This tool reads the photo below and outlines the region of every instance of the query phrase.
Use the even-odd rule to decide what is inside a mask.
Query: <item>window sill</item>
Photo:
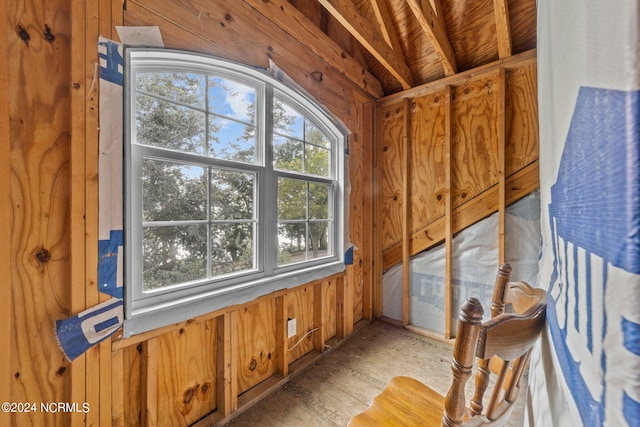
[[[129,309],[124,324],[124,332],[123,337],[127,338],[135,335],[172,324],[177,323],[227,307],[246,303],[273,292],[301,285],[345,271],[345,264],[340,260],[304,269],[296,270],[265,278],[246,282],[193,295],[149,306]]]

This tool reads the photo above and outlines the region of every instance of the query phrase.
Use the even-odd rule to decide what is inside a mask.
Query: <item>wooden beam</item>
[[[360,13],[354,4],[349,0],[318,0],[332,16],[346,28],[356,40],[362,44],[400,83],[405,90],[413,87],[414,83],[412,72],[404,61],[384,40],[368,21]]]
[[[353,331],[353,303],[352,301],[350,287],[345,275],[336,278],[336,306],[337,338],[340,340],[350,335]]]
[[[267,2],[260,0],[243,0],[248,4],[291,35],[306,47],[339,71],[358,86],[377,98],[381,96],[383,92],[380,82],[355,59],[345,51],[317,26],[286,0],[271,0]]]
[[[113,384],[112,366],[113,358],[111,351],[111,344],[109,340],[105,340],[99,344],[99,377],[100,384],[99,393],[100,404],[99,419],[99,425],[112,425],[112,408],[113,404],[112,399],[112,387],[122,387],[122,384]],[[96,386],[91,384],[87,384],[87,387]]]
[[[98,77],[97,68],[91,66],[98,62],[96,41],[100,35],[114,39],[115,27],[123,23],[123,0],[100,0],[98,7],[98,28],[87,25],[86,40],[86,54],[84,68],[87,72],[86,81],[96,82],[94,86],[88,86],[87,91],[91,89],[93,93],[85,95],[85,111],[84,190],[84,257],[85,279],[82,283],[93,285],[86,290],[85,300],[88,307],[107,300],[111,297],[98,291],[98,256],[97,252],[98,240],[98,182],[96,178],[98,174],[98,143],[99,137],[98,98],[97,81]],[[108,425],[112,423],[112,377],[112,366],[113,360],[110,340],[105,340],[97,346],[98,352],[93,353],[97,360],[92,359],[92,352],[87,356],[86,375],[86,400],[91,402],[91,408],[100,408],[87,413],[85,421],[86,425]],[[95,377],[96,365],[99,374],[98,386],[92,381]],[[97,397],[99,405],[93,402]],[[97,388],[98,392],[91,392]]]
[[[217,319],[216,364],[216,391],[217,409],[221,414],[222,417],[227,417],[237,409],[237,370],[234,346],[234,338],[237,346],[237,311],[221,314]]]
[[[506,73],[503,67],[499,73],[499,77],[497,103],[497,116],[496,120],[498,144],[498,239],[498,256],[499,254],[498,264],[501,265],[505,263],[505,227],[506,205],[506,184],[505,180],[506,174],[506,116],[505,112],[506,108]]]
[[[498,204],[498,186],[497,184],[452,210],[452,230],[453,234],[496,212]],[[539,187],[539,161],[537,160],[523,168],[506,179],[506,206],[520,199]],[[412,234],[411,239],[410,254],[413,255],[430,248],[444,241],[445,216],[443,216]],[[387,269],[402,261],[402,244],[396,244],[383,251],[383,269]]]
[[[70,277],[70,310],[73,315],[86,309],[86,262],[85,209],[86,175],[85,168],[86,142],[85,117],[86,95],[88,90],[89,72],[87,65],[88,36],[91,32],[87,18],[90,11],[93,16],[97,15],[96,3],[88,3],[83,0],[73,0],[71,4],[71,74],[70,109],[75,113],[71,115],[70,156],[69,164],[70,178],[70,223],[77,225],[70,228],[70,256],[71,260]],[[99,401],[89,401],[86,394],[85,376],[86,372],[86,356],[82,355],[70,365],[71,389],[70,399],[74,402],[85,402],[96,405],[96,413],[99,408]],[[71,424],[85,424],[85,414],[71,413]],[[94,41],[93,48],[97,57],[97,47]]]
[[[107,295],[99,292],[97,276],[98,264],[98,179],[99,120],[98,71],[97,66],[98,60],[97,43],[99,35],[112,39],[115,25],[122,25],[122,4],[117,0],[100,0],[96,2],[88,2],[86,8],[86,25],[83,39],[85,43],[84,62],[80,68],[85,73],[84,100],[83,114],[76,119],[75,110],[72,106],[73,115],[72,122],[79,119],[84,121],[84,133],[76,136],[83,139],[83,151],[78,146],[77,153],[71,152],[71,159],[76,154],[82,158],[83,176],[72,177],[72,186],[80,187],[76,180],[81,180],[84,192],[76,194],[82,201],[82,216],[71,220],[73,225],[82,233],[84,241],[72,243],[72,251],[81,247],[84,252],[82,260],[84,270],[82,280],[72,280],[73,287],[81,284],[84,288],[86,307],[92,307],[111,298]],[[103,425],[111,422],[111,405],[112,388],[110,342],[106,340],[85,353],[85,400],[93,409],[85,414],[85,425]]]
[[[508,2],[508,0],[493,0],[496,25],[496,31],[497,37],[499,58],[509,58],[512,54],[512,49],[510,25]]]
[[[386,0],[371,0],[371,5],[377,20],[381,28],[382,35],[385,40],[394,51],[398,53],[405,62],[400,43],[393,27],[392,18]]]
[[[276,356],[276,362],[278,374],[283,378],[287,377],[289,365],[288,342],[288,323],[287,294],[282,294],[276,298],[276,345],[277,349]]]
[[[374,203],[373,218],[374,235],[373,248],[373,271],[372,284],[373,316],[375,319],[383,316],[383,286],[382,279],[384,271],[383,268],[383,228],[382,224],[383,212],[383,203],[378,199],[378,203]],[[374,197],[381,195],[382,169],[378,165],[383,157],[384,144],[382,142],[382,131],[383,121],[381,118],[380,108],[374,109],[374,136],[371,149],[373,154],[373,181],[372,196]]]
[[[411,233],[410,218],[410,167],[411,157],[410,153],[411,147],[411,119],[411,102],[410,98],[405,98],[404,103],[404,125],[402,151],[402,209],[402,312],[402,322],[403,326],[409,325],[410,315],[411,286],[410,269],[410,237]]]
[[[325,280],[320,280],[313,287],[313,329],[317,328],[318,330],[312,334],[314,349],[320,353],[324,352],[325,339],[326,333],[326,325],[324,319],[325,289]]]
[[[125,399],[130,399],[130,396],[125,395],[125,390],[124,355],[125,351],[123,350],[118,351],[110,352],[112,361],[111,378],[112,387],[111,388],[111,402],[112,406],[109,412],[111,417],[110,426],[126,426]]]
[[[500,59],[491,63],[447,77],[441,79],[436,81],[417,86],[408,91],[399,92],[379,99],[377,102],[378,107],[396,104],[406,97],[417,98],[433,93],[438,92],[448,85],[456,86],[464,83],[470,80],[476,79],[496,73],[500,68],[504,67],[507,71],[516,69],[536,63],[536,57],[537,53],[536,49],[533,49],[504,59]]]
[[[445,151],[444,155],[445,173],[445,189],[446,193],[445,200],[445,330],[444,335],[447,339],[451,338],[452,332],[453,279],[452,267],[453,261],[453,257],[452,206],[452,122],[452,90],[449,84],[445,89]]]
[[[70,200],[71,235],[71,312],[75,314],[108,298],[99,294],[97,286],[97,185],[98,132],[97,59],[97,38],[100,31],[108,31],[103,35],[110,36],[112,24],[112,0],[102,0],[98,2],[87,3],[82,1],[72,1],[71,76],[71,109],[74,113],[71,119],[71,131],[70,170],[71,177]],[[90,405],[91,411],[85,414],[71,413],[72,424],[81,423],[92,425],[111,423],[112,409],[112,359],[110,343],[106,341],[91,349],[72,364],[72,401],[83,401]]]
[[[0,100],[0,141],[4,141],[0,145],[0,180],[3,184],[0,189],[0,239],[3,243],[0,247],[0,275],[3,279],[0,289],[0,323],[5,326],[0,331],[0,347],[4,349],[0,354],[0,376],[2,380],[0,388],[0,402],[10,402],[11,355],[14,348],[11,344],[11,339],[13,331],[12,289],[11,262],[12,257],[11,212],[13,203],[11,197],[11,163],[10,110],[10,99],[8,95],[10,86],[9,69],[9,50],[8,43],[9,37],[0,37],[0,92],[4,94]],[[6,4],[0,10],[0,24],[5,28],[9,28],[9,23]],[[0,425],[10,425],[11,414],[2,410],[0,414]],[[83,374],[83,369],[77,370]]]
[[[372,102],[365,104],[364,122],[366,125],[363,129],[365,145],[363,151],[363,196],[364,200],[363,225],[364,232],[362,254],[363,252],[363,276],[364,280],[363,303],[364,318],[371,321],[374,317],[375,285],[375,253],[375,243],[376,239],[375,234],[375,218],[374,207],[376,206],[375,199],[374,181],[375,177],[374,167],[375,151],[375,106]]]
[[[158,426],[158,421],[157,415],[159,410],[157,406],[158,400],[157,392],[158,390],[158,368],[157,364],[158,346],[158,338],[152,338],[144,343],[142,356],[143,360],[142,373],[143,378],[141,380],[142,385],[141,389],[142,419],[141,425],[147,427]]]
[[[438,15],[430,3],[426,1],[420,2],[420,0],[406,0],[428,39],[432,42],[433,46],[440,58],[444,69],[445,75],[449,76],[457,73],[457,67],[454,53],[447,36],[443,18]]]

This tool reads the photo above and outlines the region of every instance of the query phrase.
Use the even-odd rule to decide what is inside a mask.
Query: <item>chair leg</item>
[[[475,298],[469,298],[462,306],[458,322],[456,338],[451,366],[453,377],[453,382],[445,399],[445,412],[443,416],[443,425],[449,426],[453,427],[459,425],[465,414],[465,398],[464,391],[466,383],[471,375],[475,354],[476,345],[484,312],[481,303]]]

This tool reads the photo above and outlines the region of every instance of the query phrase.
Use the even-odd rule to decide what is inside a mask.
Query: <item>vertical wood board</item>
[[[361,181],[363,202],[363,214],[360,220],[365,231],[363,235],[362,244],[362,262],[356,266],[362,271],[362,293],[363,317],[368,320],[373,320],[373,303],[374,259],[376,255],[375,240],[375,232],[374,207],[375,209],[374,175],[373,164],[375,156],[375,133],[374,129],[375,117],[375,106],[371,103],[367,103],[364,110],[362,132],[362,147],[363,155],[361,160],[363,163],[363,176]]]
[[[403,103],[404,115],[404,126],[402,138],[402,167],[401,171],[402,177],[402,189],[401,193],[402,207],[402,250],[403,254],[402,269],[402,324],[406,326],[409,322],[410,314],[411,277],[410,266],[410,234],[411,236],[410,210],[412,209],[410,197],[410,182],[411,178],[410,153],[412,149],[411,132],[411,99],[405,98]]]
[[[350,288],[349,283],[344,276],[339,276],[336,280],[336,305],[337,327],[337,335],[338,339],[342,339],[351,334],[353,330],[353,320],[352,316],[353,314]]]
[[[276,340],[276,304],[275,299],[268,299],[261,302],[243,307],[238,313],[237,329],[234,333],[238,334],[238,351],[236,356],[238,377],[238,395],[272,375],[276,372],[276,353],[277,349]]]
[[[451,86],[446,86],[444,94],[445,100],[445,147],[444,151],[445,185],[446,192],[445,197],[445,232],[444,236],[445,242],[445,307],[444,311],[445,319],[445,324],[444,337],[448,339],[452,336],[452,318],[453,294],[453,246],[452,195],[452,91]]]
[[[402,171],[402,137],[404,130],[404,110],[401,103],[395,105],[383,108],[379,113],[381,120],[380,138],[381,148],[379,163],[380,180],[379,195],[378,199],[382,205],[382,241],[383,249],[401,241],[402,233],[402,174],[398,172]]]
[[[289,373],[289,359],[288,342],[287,338],[288,334],[288,314],[287,293],[276,297],[275,303],[276,307],[275,323],[276,329],[275,331],[276,347],[275,357],[276,361],[276,372],[282,377],[286,377]]]
[[[498,113],[496,122],[498,145],[498,166],[499,168],[498,175],[498,264],[501,265],[505,262],[505,242],[506,200],[506,115],[506,73],[504,69],[501,69],[498,78],[499,83],[498,92]]]
[[[110,423],[113,427],[121,427],[125,426],[125,395],[124,393],[126,381],[124,375],[124,351],[117,351],[110,354],[112,359],[111,364],[112,365],[110,383],[111,381],[111,397],[110,401],[111,405],[109,409]]]
[[[11,218],[12,204],[7,202],[11,200],[10,185],[1,185],[0,190],[0,217],[0,241],[5,242],[0,248],[0,277],[8,278],[8,282],[0,286],[0,321],[5,326],[0,332],[0,346],[5,349],[12,349],[12,334],[13,326],[11,276],[11,255],[12,251],[11,240]],[[0,402],[10,401],[11,351],[1,351],[0,356]],[[4,94],[8,94],[11,82],[9,76],[9,52],[8,39],[0,36],[0,91]],[[10,106],[9,97],[5,95],[0,100],[0,141],[10,141]],[[9,143],[0,144],[0,182],[9,183],[11,178],[11,164],[10,159],[11,147]],[[0,25],[4,27],[9,25],[7,14],[7,8],[4,3],[0,10]],[[11,416],[9,413],[1,412],[0,417],[0,424],[8,424]]]
[[[153,427],[158,425],[158,338],[152,338],[144,343],[142,347],[141,380],[141,413],[140,417],[142,426]]]
[[[383,314],[383,280],[384,264],[383,249],[385,248],[383,235],[384,231],[383,218],[384,207],[385,205],[382,195],[382,175],[384,170],[384,166],[381,160],[383,156],[382,131],[384,122],[381,117],[381,108],[377,107],[374,111],[374,140],[372,148],[373,174],[372,181],[372,198],[373,208],[372,223],[373,233],[372,276],[371,280],[372,294],[372,313],[373,317],[381,317]]]
[[[495,125],[497,114],[497,74],[493,76],[468,82],[453,89],[452,119],[452,189],[452,204],[454,208],[461,205],[467,201],[498,182],[497,138]]]
[[[539,149],[537,86],[537,69],[535,63],[517,69],[508,71],[507,76],[506,109],[505,113],[506,129],[506,176],[510,176],[518,170],[538,159]]]
[[[336,300],[336,276],[327,279],[323,282],[324,292],[323,291],[324,299],[322,307],[323,313],[323,322],[325,326],[325,340],[331,339],[337,334]]]
[[[323,309],[323,305],[325,302],[325,297],[324,293],[326,288],[326,280],[318,280],[313,286],[313,324],[316,331],[311,334],[313,345],[313,349],[318,352],[323,353],[324,351],[326,339],[326,332],[325,313]]]
[[[289,364],[303,356],[313,349],[313,334],[316,332],[311,332],[318,325],[314,325],[314,291],[313,284],[287,293],[287,320],[296,318],[296,335],[286,340],[286,346],[288,353],[287,359]]]
[[[85,121],[86,109],[86,93],[87,71],[86,67],[88,6],[85,1],[73,0],[70,2],[71,20],[71,37],[70,41],[71,57],[71,74],[70,109],[77,113],[71,116],[70,129],[70,143],[71,147],[69,163],[70,175],[70,218],[71,224],[77,224],[70,231],[71,261],[70,284],[71,282],[70,313],[79,313],[86,308],[87,249],[86,240],[86,229],[84,225],[86,217],[86,202],[85,197],[87,185],[86,174],[86,125]],[[98,402],[93,402],[88,397],[86,391],[86,356],[80,356],[71,367],[70,371],[71,379],[71,386],[70,397],[72,401],[80,401],[95,405],[96,416],[99,412]],[[83,414],[73,413],[71,417],[71,424],[78,424],[88,421]]]
[[[411,196],[411,203],[410,222],[412,226],[412,233],[420,229],[445,214],[445,199],[447,192],[445,180],[445,96],[444,92],[436,92],[413,100],[412,106],[411,133],[411,152],[410,156],[411,178],[410,186]]]
[[[216,381],[216,409],[224,417],[230,415],[237,407],[237,379],[235,375],[236,368],[233,357],[235,350],[234,344],[237,343],[236,336],[231,334],[236,330],[237,311],[223,314],[216,319]]]
[[[135,346],[127,347],[117,351],[122,352],[123,371],[124,383],[122,384],[123,396],[120,397],[123,399],[123,415],[124,425],[130,427],[140,425],[142,419],[141,412],[144,406],[142,403],[142,383],[143,377],[142,372],[143,360],[143,350],[144,344],[141,343]]]
[[[351,103],[351,115],[347,125],[354,130],[349,137],[349,166],[351,193],[348,201],[345,205],[345,209],[348,209],[349,225],[349,240],[354,245],[353,256],[353,265],[347,267],[347,279],[352,283],[353,301],[353,314],[354,322],[364,318],[364,282],[362,265],[366,262],[368,253],[365,241],[369,238],[370,228],[364,226],[364,219],[367,214],[364,202],[366,198],[367,186],[370,181],[370,172],[367,168],[364,159],[366,152],[365,148],[371,141],[371,125],[367,126],[372,117],[366,115],[371,112],[366,106],[367,99],[352,90]]]
[[[71,315],[71,292],[69,280],[71,270],[70,249],[70,105],[69,82],[71,71],[70,27],[69,22],[70,5],[68,1],[35,1],[30,2],[5,2],[7,20],[2,23],[6,36],[10,36],[7,47],[9,90],[2,95],[8,98],[9,138],[2,144],[10,144],[10,178],[4,184],[10,188],[10,198],[4,199],[2,203],[10,203],[11,215],[10,255],[11,317],[10,378],[1,380],[10,387],[9,402],[65,402],[71,399],[70,366],[56,344],[53,330],[54,320]],[[23,425],[63,425],[71,423],[70,413],[49,414],[38,411],[11,415],[12,422]]]
[[[160,424],[171,426],[188,426],[216,408],[216,400],[217,368],[216,364],[217,350],[217,326],[215,318],[199,322],[194,322],[187,326],[158,337],[158,419]]]

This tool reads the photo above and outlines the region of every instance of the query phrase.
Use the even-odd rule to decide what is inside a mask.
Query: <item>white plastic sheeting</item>
[[[498,214],[496,213],[458,233],[453,239],[453,263],[452,267],[453,297],[452,319],[457,318],[460,305],[470,296],[477,297],[484,304],[486,315],[488,316],[493,288],[498,265]],[[412,257],[410,265],[411,278],[410,324],[440,334],[445,333],[445,246],[442,244],[429,250]],[[535,286],[537,281],[538,262],[540,249],[539,192],[535,192],[506,208],[505,233],[506,261],[512,265],[514,279],[523,280]],[[388,270],[383,276],[383,315],[396,320],[402,320],[402,265],[400,264]]]
[[[632,0],[597,1],[593,0],[539,0],[538,5],[538,77],[540,140],[540,179],[542,248],[538,283],[548,291],[548,329],[532,355],[529,379],[530,400],[525,424],[531,426],[640,426],[640,2]]]

